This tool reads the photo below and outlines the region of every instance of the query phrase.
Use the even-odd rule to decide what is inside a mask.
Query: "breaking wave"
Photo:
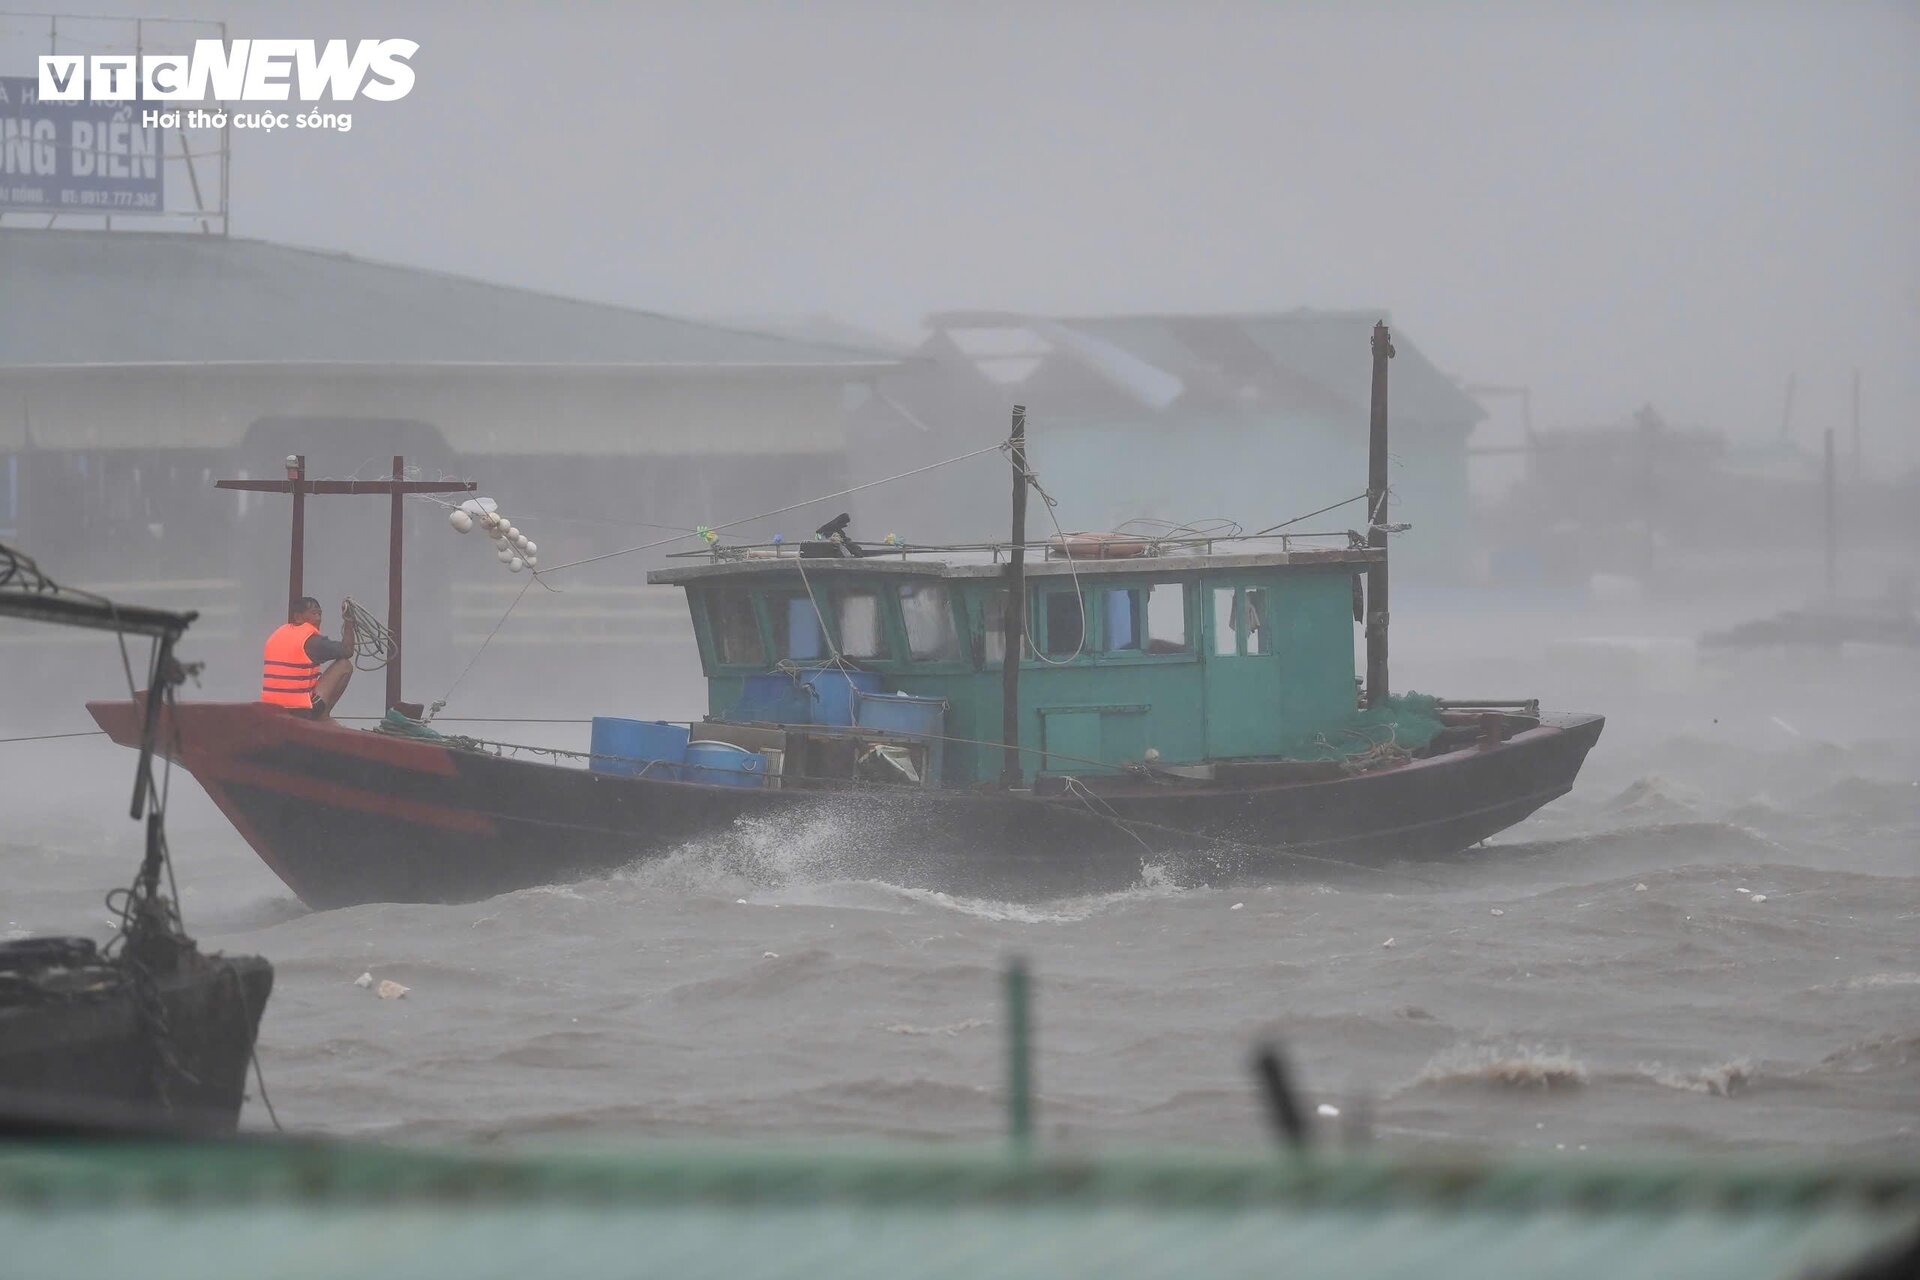
[[[1552,1050],[1536,1046],[1462,1045],[1437,1053],[1422,1067],[1407,1088],[1472,1086],[1545,1091],[1581,1088],[1589,1082],[1588,1068],[1565,1049]]]

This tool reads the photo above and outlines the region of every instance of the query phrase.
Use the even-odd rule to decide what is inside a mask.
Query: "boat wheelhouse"
[[[1144,770],[1190,775],[1220,761],[1348,759],[1387,744],[1423,748],[1441,725],[1429,710],[1406,706],[1407,723],[1359,707],[1353,652],[1358,579],[1382,554],[1362,547],[1202,552],[1176,548],[1130,558],[1053,558],[1025,567],[1026,641],[1021,647],[1018,736],[1023,781]],[[903,554],[809,559],[791,547],[731,552],[736,558],[653,571],[648,580],[685,588],[709,689],[709,723],[692,727],[696,735],[728,732],[716,724],[769,723],[843,723],[850,732],[900,722],[887,711],[897,697],[940,703],[920,719],[930,768],[914,772],[930,785],[963,789],[998,777],[1002,750],[1006,569],[997,561],[967,563]],[[821,673],[855,681],[850,698],[824,703],[815,695]]]

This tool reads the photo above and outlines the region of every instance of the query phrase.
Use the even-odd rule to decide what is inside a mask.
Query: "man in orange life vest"
[[[272,632],[264,645],[261,701],[287,708],[299,714],[321,719],[337,704],[353,673],[354,626],[351,615],[345,615],[341,640],[330,640],[319,632],[323,614],[318,600],[304,596],[294,603],[289,621]]]

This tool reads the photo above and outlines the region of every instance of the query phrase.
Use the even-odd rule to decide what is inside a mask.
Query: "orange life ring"
[[[1081,559],[1109,559],[1137,557],[1146,554],[1149,548],[1148,542],[1131,536],[1108,532],[1077,532],[1054,537],[1048,544],[1049,557]]]

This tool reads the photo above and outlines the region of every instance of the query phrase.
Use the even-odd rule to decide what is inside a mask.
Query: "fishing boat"
[[[86,937],[25,937],[0,942],[0,1132],[53,1134],[168,1130],[199,1134],[232,1130],[237,1122],[258,1027],[272,984],[273,970],[261,956],[203,954],[182,926],[177,905],[162,889],[163,874],[171,881],[163,811],[165,789],[153,775],[173,690],[194,668],[175,659],[175,646],[196,615],[123,604],[55,584],[30,558],[0,543],[0,615],[150,640],[149,687],[138,722],[127,727],[123,740],[139,748],[130,816],[144,825],[144,852],[132,885],[107,896],[120,927],[104,948]]]
[[[708,715],[691,725],[599,716],[584,750],[534,760],[482,739],[447,736],[401,711],[391,669],[387,719],[369,731],[256,703],[182,703],[161,709],[162,741],[302,902],[319,909],[376,901],[461,901],[609,870],[738,832],[824,831],[840,873],[1024,899],[1127,887],[1150,865],[1188,880],[1263,876],[1455,853],[1510,826],[1569,790],[1604,724],[1600,715],[1544,713],[1533,699],[1458,700],[1389,692],[1386,422],[1389,335],[1376,326],[1367,527],[1326,540],[1300,534],[1134,538],[1062,533],[1029,546],[1025,496],[1037,483],[1025,456],[1024,409],[1014,409],[1012,539],[963,549],[861,545],[842,516],[805,542],[707,548],[648,578],[684,589],[708,687]],[[138,700],[88,704],[99,725],[129,743],[151,708]],[[1366,632],[1366,672],[1356,675],[1355,625]]]

